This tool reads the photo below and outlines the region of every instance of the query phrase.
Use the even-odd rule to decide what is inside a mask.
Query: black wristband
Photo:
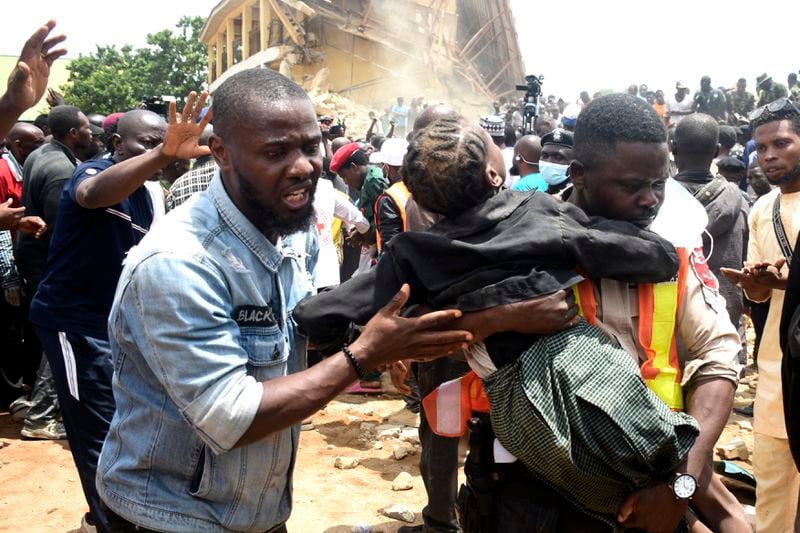
[[[367,375],[362,366],[351,352],[347,343],[345,343],[342,348],[342,351],[353,367],[357,375],[360,380],[365,380]]]

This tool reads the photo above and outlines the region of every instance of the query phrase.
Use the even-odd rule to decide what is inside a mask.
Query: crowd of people
[[[729,418],[739,377],[758,368],[756,404],[741,411],[753,417],[757,531],[795,531],[800,487],[797,410],[800,364],[800,266],[796,243],[800,227],[800,88],[793,73],[785,86],[762,74],[754,96],[741,78],[734,89],[715,89],[705,75],[693,97],[680,80],[673,99],[642,84],[619,94],[581,94],[575,103],[543,98],[532,132],[524,128],[524,105],[501,97],[481,120],[473,121],[449,105],[399,98],[363,132],[352,132],[336,117],[318,115],[303,88],[275,71],[259,68],[236,72],[212,93],[189,93],[180,112],[172,101],[165,117],[143,108],[103,116],[62,103],[52,92],[50,113],[31,124],[17,119],[45,95],[51,63],[65,53],[50,21],[29,38],[0,101],[0,137],[5,139],[0,168],[0,281],[3,289],[2,406],[21,421],[23,438],[68,440],[88,507],[81,531],[283,531],[292,509],[291,482],[302,423],[342,392],[381,393],[381,373],[387,372],[413,412],[420,412],[420,470],[428,498],[422,525],[399,528],[408,531],[752,531],[743,508],[712,468],[712,451]],[[465,485],[458,487],[459,439],[469,434]],[[746,314],[757,332],[754,362],[748,367]]]

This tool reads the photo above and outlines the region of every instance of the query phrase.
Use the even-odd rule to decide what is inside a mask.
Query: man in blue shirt
[[[409,107],[404,105],[404,101],[403,97],[398,97],[397,102],[390,110],[394,121],[396,122],[395,135],[402,138],[405,138],[409,111]]]
[[[230,76],[214,93],[214,132],[208,144],[220,169],[206,190],[171,212],[127,257],[109,318],[117,407],[98,465],[97,486],[114,531],[228,531],[281,532],[291,510],[291,481],[301,423],[365,373],[404,357],[445,354],[466,346],[472,335],[464,331],[445,331],[459,311],[443,311],[407,319],[397,315],[410,294],[407,286],[368,324],[355,342],[306,370],[306,342],[291,318],[295,304],[313,292],[317,250],[316,234],[310,230],[314,189],[322,169],[321,134],[313,105],[301,87],[273,70],[254,68]]]
[[[539,159],[541,154],[542,146],[539,137],[532,135],[526,135],[519,139],[514,147],[514,153],[511,172],[521,177],[513,186],[512,189],[520,191],[531,191],[535,190],[547,192],[548,188],[547,184],[539,172]]]
[[[89,522],[106,532],[107,526],[95,486],[95,475],[98,457],[115,408],[111,387],[112,368],[108,338],[108,315],[125,255],[147,233],[153,219],[153,206],[144,182],[174,160],[207,154],[197,146],[197,138],[208,120],[188,123],[186,110],[183,123],[172,123],[165,137],[166,124],[160,116],[144,109],[127,112],[121,119],[113,139],[114,154],[111,159],[90,160],[78,166],[61,194],[54,232],[50,244],[48,261],[36,295],[31,303],[30,320],[34,325],[52,370],[68,440],[90,510]],[[196,99],[191,95],[187,104],[190,109]]]

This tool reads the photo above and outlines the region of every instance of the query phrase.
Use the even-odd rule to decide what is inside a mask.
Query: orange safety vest
[[[685,288],[688,265],[688,254],[684,248],[677,248],[680,264],[676,279],[662,283],[638,285],[639,323],[638,338],[648,358],[640,367],[641,375],[647,386],[673,410],[683,410],[680,364],[677,353],[675,334],[677,318]],[[463,435],[466,430],[467,422],[474,412],[488,413],[490,406],[480,378],[471,371],[461,378],[444,383],[423,399],[425,414],[433,432],[440,436],[455,437]],[[586,279],[573,289],[580,312],[589,324],[596,325],[597,321],[594,290],[590,280]]]
[[[680,309],[685,286],[688,266],[688,255],[685,248],[677,248],[680,264],[676,279],[656,284],[639,284],[637,288],[639,313],[638,339],[648,359],[640,366],[641,375],[647,386],[669,407],[674,410],[683,410],[683,394],[681,386],[681,371],[678,357],[675,332],[678,313]],[[588,278],[572,288],[581,314],[589,324],[596,325],[596,305],[593,286]]]
[[[488,398],[485,393],[481,380],[474,371],[470,371],[462,377],[443,383],[422,400],[424,409],[429,425],[437,435],[448,437],[458,437],[464,434],[467,427],[467,423],[473,412],[479,412],[488,413],[490,407]]]
[[[411,195],[409,190],[402,181],[398,181],[385,190],[384,193],[377,198],[374,208],[376,215],[376,223],[377,227],[376,236],[376,243],[378,251],[382,251],[382,243],[380,235],[380,224],[378,214],[378,205],[382,197],[386,195],[392,199],[398,207],[401,218],[403,231],[407,231],[407,221],[405,207]]]

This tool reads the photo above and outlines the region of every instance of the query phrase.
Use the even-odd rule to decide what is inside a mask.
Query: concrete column
[[[234,43],[235,33],[234,16],[232,13],[226,21],[226,45],[227,49],[226,60],[226,69],[232,67],[234,63]]]
[[[268,0],[259,0],[259,17],[260,39],[260,51],[266,50],[269,46],[269,25],[271,18],[271,7]]]
[[[216,75],[215,79],[222,75],[225,70],[223,62],[223,57],[222,53],[223,49],[223,35],[221,32],[216,35],[216,70],[215,68]]]
[[[246,2],[243,8],[242,17],[242,59],[245,60],[251,55],[250,48],[250,30],[252,22],[252,5],[248,2]]]

